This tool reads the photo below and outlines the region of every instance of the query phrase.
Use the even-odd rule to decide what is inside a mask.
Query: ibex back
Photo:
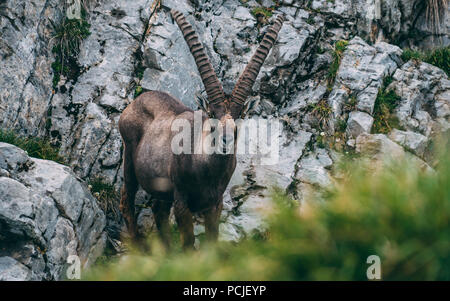
[[[169,216],[172,205],[184,248],[192,248],[194,243],[193,222],[192,213],[200,213],[204,215],[206,235],[209,240],[217,240],[223,194],[236,167],[236,151],[237,131],[234,120],[245,116],[248,104],[246,101],[261,67],[274,43],[284,20],[283,16],[279,16],[268,30],[260,45],[239,79],[231,95],[226,95],[203,48],[195,31],[180,12],[172,10],[171,14],[180,28],[194,58],[209,99],[199,104],[203,111],[200,116],[203,123],[210,125],[202,127],[201,136],[206,137],[213,130],[209,121],[213,118],[219,120],[216,124],[222,134],[220,140],[224,146],[231,144],[232,151],[224,154],[220,152],[210,154],[184,153],[174,153],[172,146],[173,138],[177,133],[171,130],[175,120],[184,120],[193,129],[196,113],[165,92],[153,91],[142,94],[123,111],[118,125],[124,142],[124,184],[121,195],[120,209],[124,217],[131,236],[137,238],[137,231],[134,200],[139,185],[155,199],[152,208],[159,233],[164,244],[170,246]]]

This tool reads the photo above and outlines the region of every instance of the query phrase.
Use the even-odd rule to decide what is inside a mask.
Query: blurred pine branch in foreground
[[[366,262],[368,255],[378,255],[381,260],[381,274],[383,280],[450,280],[450,225],[450,157],[445,143],[436,172],[424,171],[407,161],[392,163],[376,172],[372,169],[363,167],[362,161],[350,162],[340,165],[346,177],[330,191],[325,202],[310,201],[300,207],[294,202],[282,194],[275,192],[273,197],[276,209],[271,216],[269,231],[263,238],[246,240],[239,244],[223,243],[203,247],[198,251],[186,254],[178,251],[165,255],[158,243],[152,243],[151,254],[133,253],[118,260],[97,266],[84,274],[86,280],[367,280],[366,271],[369,266]]]

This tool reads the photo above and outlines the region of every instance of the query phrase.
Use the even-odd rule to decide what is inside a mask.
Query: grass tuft
[[[55,61],[52,66],[54,72],[53,85],[55,89],[62,75],[72,78],[76,78],[79,70],[77,59],[81,42],[90,35],[90,24],[85,20],[86,16],[82,13],[83,19],[72,19],[64,18],[60,24],[56,24],[52,22],[53,30],[53,34],[52,39],[55,40],[55,44],[52,50],[56,57]]]
[[[319,122],[320,128],[322,129],[326,128],[327,125],[329,120],[332,113],[332,109],[328,103],[327,99],[323,99],[318,102],[318,103],[311,106],[312,107],[312,111],[313,116],[317,118]]]
[[[430,51],[424,51],[426,52],[416,50],[408,49],[404,50],[402,56],[403,61],[415,60],[422,61],[428,63],[437,67],[443,70],[450,77],[450,46],[447,47],[440,48]]]
[[[334,59],[330,67],[328,74],[328,82],[329,90],[331,90],[333,84],[334,84],[337,73],[341,63],[342,56],[348,45],[348,41],[342,40],[339,41],[335,43],[335,49],[333,53],[333,57]]]
[[[18,135],[12,131],[6,131],[0,129],[0,142],[2,142],[14,145],[26,151],[30,157],[41,159],[54,161],[61,164],[65,164],[65,160],[59,155],[59,150],[50,143],[47,139],[34,137],[23,137]]]
[[[267,23],[269,18],[272,17],[274,8],[268,8],[264,7],[260,6],[262,7],[256,7],[251,10],[251,14],[257,19],[259,23],[265,24]]]
[[[376,99],[373,113],[374,121],[372,129],[372,133],[381,133],[386,134],[390,132],[393,128],[401,128],[399,121],[397,117],[394,113],[395,108],[399,105],[400,97],[392,90],[387,90],[387,88],[393,80],[391,76],[384,79],[382,88],[380,89]]]
[[[101,178],[97,177],[89,181],[88,185],[92,193],[97,200],[99,205],[104,212],[109,216],[115,218],[119,218],[119,213],[118,206],[120,198],[118,193],[113,185],[108,183]]]

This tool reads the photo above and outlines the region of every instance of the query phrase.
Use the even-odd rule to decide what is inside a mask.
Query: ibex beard
[[[201,115],[201,126],[197,129],[196,113],[176,99],[164,92],[153,91],[142,94],[123,111],[119,123],[119,128],[124,144],[124,183],[121,194],[120,209],[125,219],[131,237],[138,239],[134,201],[139,185],[154,198],[152,209],[157,227],[162,241],[166,247],[170,247],[169,213],[173,205],[175,217],[181,236],[184,249],[192,249],[194,245],[193,220],[192,213],[198,213],[204,216],[206,236],[210,241],[218,240],[219,220],[223,202],[223,194],[236,167],[237,120],[244,117],[251,105],[247,100],[260,69],[273,45],[282,26],[283,16],[278,16],[265,35],[261,43],[236,84],[231,95],[226,95],[193,28],[179,11],[171,10],[172,16],[180,28],[194,58],[209,99],[200,101]],[[180,131],[173,131],[177,127],[190,129],[187,142],[179,143]],[[208,144],[214,132],[220,133],[213,140],[217,142],[210,148]],[[181,134],[185,139],[187,134]]]

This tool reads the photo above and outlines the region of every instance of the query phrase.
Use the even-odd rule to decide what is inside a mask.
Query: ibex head
[[[226,95],[220,82],[215,72],[193,27],[179,11],[171,10],[171,14],[180,28],[194,58],[207,93],[208,99],[201,101],[200,106],[209,116],[219,120],[222,126],[227,128],[227,133],[236,132],[234,120],[244,117],[248,110],[248,104],[247,99],[259,73],[260,69],[263,64],[276,40],[284,19],[282,15],[278,16],[273,24],[268,30],[258,48],[238,80],[231,95]],[[228,140],[225,136],[224,140]]]

